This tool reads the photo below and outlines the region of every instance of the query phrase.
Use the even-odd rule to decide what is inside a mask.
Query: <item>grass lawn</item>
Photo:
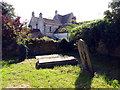
[[[106,72],[111,68],[106,69],[107,63],[103,65],[103,63],[99,60],[97,62],[95,61],[96,59],[94,56],[92,59],[92,63],[95,70],[95,74],[94,77],[89,76],[89,74],[85,72],[82,71],[79,64],[74,66],[70,65],[60,66],[56,66],[53,68],[45,68],[43,69],[41,68],[38,70],[35,69],[35,64],[37,60],[33,58],[34,59],[27,59],[21,62],[17,63],[10,64],[8,65],[4,65],[0,70],[0,71],[2,74],[2,80],[1,85],[2,83],[2,88],[11,87],[11,88],[16,87],[20,87],[25,88],[23,87],[30,88],[85,88],[119,88],[120,86],[119,82],[119,78],[114,78],[112,77],[116,77],[111,74],[114,72],[110,72],[108,76]],[[100,65],[102,64],[102,68],[103,66],[105,70],[99,68],[101,67]],[[6,63],[5,61],[4,64]],[[103,56],[102,58],[104,58]],[[101,58],[97,58],[99,59]],[[115,71],[114,73],[116,73]]]

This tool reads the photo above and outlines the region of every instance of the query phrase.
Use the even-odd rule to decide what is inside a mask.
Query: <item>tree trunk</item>
[[[26,60],[28,57],[28,49],[29,49],[25,44],[24,46],[26,49]]]

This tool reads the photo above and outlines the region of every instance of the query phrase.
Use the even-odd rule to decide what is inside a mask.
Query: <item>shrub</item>
[[[103,41],[106,46],[107,49],[109,50],[113,50],[119,46],[117,45],[120,45],[120,18],[119,19],[120,13],[120,2],[114,2],[116,3],[111,3],[109,7],[111,7],[111,13],[108,9],[105,13],[104,12],[105,16],[103,19],[86,22],[83,22],[78,25],[80,26],[76,26],[74,27],[70,26],[66,27],[70,34],[70,40],[75,43],[77,44],[78,40],[81,39],[85,40],[85,41],[89,47],[96,47],[98,46],[98,42],[101,40]]]
[[[74,36],[72,36],[72,41],[73,39],[74,43],[78,43],[77,42],[80,38],[86,41],[87,45],[90,47],[96,47],[98,46],[98,42],[101,40],[104,42],[108,50],[109,49],[113,49],[113,50],[120,44],[119,40],[120,42],[120,30],[119,25],[118,27],[116,23],[113,23],[105,19],[100,19],[102,20],[97,20],[89,22],[90,23],[85,23],[81,25],[80,25],[77,27],[70,29],[74,32]]]

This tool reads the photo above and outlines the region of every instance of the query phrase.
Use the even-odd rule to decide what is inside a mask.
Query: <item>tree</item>
[[[6,17],[2,15],[2,36],[3,42],[12,42],[10,43],[15,42],[17,42],[17,44],[22,45],[26,48],[26,56],[27,58],[28,50],[27,45],[28,43],[26,42],[30,41],[31,34],[31,30],[33,29],[28,28],[26,24],[28,24],[26,22],[22,23],[20,23],[20,17],[17,17],[15,20],[7,17],[6,19]]]
[[[2,11],[4,12],[1,12],[1,9],[0,12],[1,13],[3,14],[0,14],[0,19],[3,19],[1,20],[2,22],[2,41],[3,43],[6,42],[12,43],[15,42],[20,45],[23,45],[26,49],[26,57],[28,52],[27,45],[29,43],[26,43],[30,40],[31,34],[31,30],[33,30],[27,27],[27,22],[21,23],[20,22],[20,17],[16,17],[15,19],[14,8],[13,9],[12,5],[10,5],[4,2],[0,2],[0,5],[2,5]]]
[[[105,18],[109,20],[110,21],[115,22],[113,23],[118,22],[120,21],[120,1],[118,2],[112,2],[109,6],[108,4],[109,9],[110,7],[112,11],[108,10],[104,12]]]
[[[14,18],[15,17],[15,13],[14,10],[13,5],[9,4],[5,2],[0,2],[0,6],[2,9],[2,15],[5,15],[3,16]]]

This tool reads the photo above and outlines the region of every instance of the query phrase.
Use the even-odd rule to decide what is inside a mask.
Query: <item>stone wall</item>
[[[108,51],[104,43],[102,43],[104,42],[100,40],[99,44],[98,42],[98,47],[96,49],[97,52],[101,54],[108,55]]]
[[[14,57],[18,57],[22,59],[23,58],[25,58],[25,50],[26,50],[24,46],[20,45],[19,45],[15,42],[2,42],[2,58],[3,60],[10,59]]]
[[[58,51],[59,52],[60,51],[58,47],[58,42],[49,41],[41,40],[36,40],[31,42],[33,43],[29,45],[28,44],[29,51],[29,55],[33,55],[42,54],[52,53],[56,53]]]
[[[28,45],[29,51],[29,55],[35,55],[44,54],[57,53],[64,52],[72,49],[71,48],[71,47],[67,41],[63,39],[61,42],[57,42],[50,40],[36,40],[32,41],[31,40],[32,44]]]
[[[35,40],[31,42],[33,43],[28,45],[29,50],[28,51],[28,55],[31,56],[45,54],[54,53],[58,53],[62,51],[62,50],[63,49],[59,48],[59,44],[60,42],[49,41],[41,40]],[[26,54],[26,50],[24,46],[20,45],[16,44],[18,43],[12,42],[3,42],[2,45],[2,56],[3,60],[6,60],[7,58],[11,59],[13,57],[25,58]]]
[[[71,46],[65,39],[61,40],[63,41],[57,42],[50,40],[43,40],[39,39],[41,40],[31,40],[32,44],[29,44],[28,47],[29,48],[28,52],[28,56],[32,56],[36,55],[47,54],[58,53],[67,51],[71,50]],[[25,58],[26,54],[26,49],[23,45],[19,45],[15,42],[3,42],[2,45],[2,55],[3,59],[8,58],[10,59],[12,57],[16,57]]]
[[[111,51],[111,56],[113,56],[120,57],[120,44],[119,47],[118,47],[113,51]]]
[[[104,55],[108,55],[118,57],[120,57],[120,44],[116,49],[112,50],[113,49],[109,50],[107,49],[104,43],[104,41],[103,43],[100,39],[100,41],[97,48],[96,49],[97,52]]]

